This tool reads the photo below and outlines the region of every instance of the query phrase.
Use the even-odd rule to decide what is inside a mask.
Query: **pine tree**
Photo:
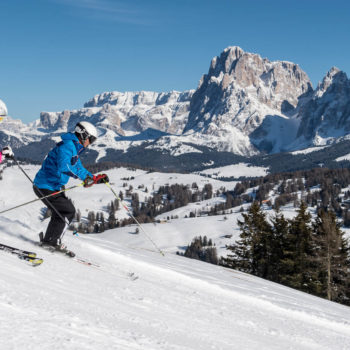
[[[311,216],[305,203],[301,201],[297,216],[290,221],[289,231],[284,240],[283,253],[283,258],[281,262],[281,269],[283,270],[282,283],[294,288],[308,292],[309,292],[315,288],[317,284],[317,280],[315,277],[315,272],[313,268],[312,241],[313,230],[311,222]]]
[[[350,274],[349,245],[344,236],[344,232],[340,230],[340,226],[333,211],[328,211],[320,210],[314,225],[315,232],[314,241],[313,240],[317,265],[319,273],[319,278],[322,289],[317,291],[319,295],[324,296],[329,300],[350,304]]]
[[[272,227],[271,251],[270,264],[270,272],[269,279],[276,282],[280,283],[282,279],[281,276],[286,272],[283,269],[283,264],[281,262],[284,258],[284,243],[288,234],[289,230],[289,222],[279,210],[275,210],[275,216],[271,219]]]
[[[91,211],[88,214],[88,225],[90,226],[94,226],[95,224],[96,219],[94,218],[96,217],[95,212]]]
[[[108,221],[108,226],[111,230],[112,229],[116,227],[116,222],[115,213],[112,209],[109,214]]]
[[[269,268],[271,253],[272,228],[266,219],[266,214],[262,211],[258,202],[254,201],[249,209],[247,213],[242,213],[243,221],[238,220],[238,224],[240,228],[240,239],[234,245],[226,247],[234,254],[229,255],[223,259],[223,264],[229,267],[234,268],[265,278],[269,275]]]
[[[100,232],[104,232],[105,230],[105,221],[104,214],[102,211],[100,219],[101,220],[100,231]]]

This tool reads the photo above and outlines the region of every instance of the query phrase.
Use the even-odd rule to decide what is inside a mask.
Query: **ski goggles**
[[[89,139],[89,143],[91,144],[95,142],[97,138],[94,136],[91,135],[87,138]]]

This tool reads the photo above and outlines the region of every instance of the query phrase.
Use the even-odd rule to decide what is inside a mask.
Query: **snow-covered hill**
[[[99,264],[100,268],[83,265],[64,257],[43,251],[34,245],[38,232],[46,226],[38,217],[43,204],[37,203],[0,215],[0,242],[35,251],[45,260],[40,267],[33,268],[15,257],[0,251],[0,348],[5,350],[20,349],[164,349],[168,350],[235,349],[348,349],[350,345],[350,309],[346,307],[257,278],[235,271],[178,256],[174,252],[190,242],[194,235],[204,234],[214,237],[218,246],[222,234],[231,233],[235,239],[238,234],[235,222],[238,212],[227,215],[228,221],[219,216],[187,219],[178,211],[179,219],[162,224],[145,224],[144,229],[165,253],[165,257],[159,254],[142,233],[135,235],[135,225],[98,234],[74,236],[68,231],[64,240],[77,254]],[[150,188],[167,183],[191,183],[196,181],[200,188],[209,180],[198,175],[165,174],[116,169],[108,172],[114,187],[118,192],[126,181],[141,195],[138,183]],[[4,178],[0,183],[0,210],[34,198],[30,183],[16,167],[5,169]],[[68,193],[86,216],[86,210],[104,210],[106,204],[115,198],[105,185],[98,185],[88,189],[79,188]],[[33,177],[38,168],[33,166],[24,166],[25,170]],[[219,188],[223,183],[210,179],[214,188]],[[129,276],[131,272],[139,277],[134,282]],[[236,183],[225,183],[227,188],[233,188]],[[212,203],[221,199],[213,198]]]

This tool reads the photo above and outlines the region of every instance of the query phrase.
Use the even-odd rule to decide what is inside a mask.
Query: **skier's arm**
[[[78,158],[76,165],[75,164],[75,169],[77,169],[77,173],[79,177],[81,180],[85,180],[88,176],[93,177],[93,174],[91,173],[86,169],[84,167],[82,164],[80,159]]]
[[[57,161],[58,171],[63,174],[70,176],[74,178],[79,178],[84,181],[87,176],[92,176],[92,174],[85,169],[82,165],[77,155],[75,157],[72,150],[68,145],[63,145],[59,147]]]

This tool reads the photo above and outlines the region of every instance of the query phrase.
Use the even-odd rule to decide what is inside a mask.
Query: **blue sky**
[[[314,86],[320,81],[331,67],[336,66],[350,75],[350,5],[347,1],[333,0],[295,0],[291,1],[259,0],[124,0],[0,0],[0,98],[6,103],[11,116],[27,122],[38,119],[41,111],[56,111],[79,108],[94,95],[107,91],[162,91],[195,89],[202,74],[207,73],[212,58],[220,54],[226,47],[236,45],[249,52],[257,53],[271,60],[285,60],[297,63],[309,76]]]

